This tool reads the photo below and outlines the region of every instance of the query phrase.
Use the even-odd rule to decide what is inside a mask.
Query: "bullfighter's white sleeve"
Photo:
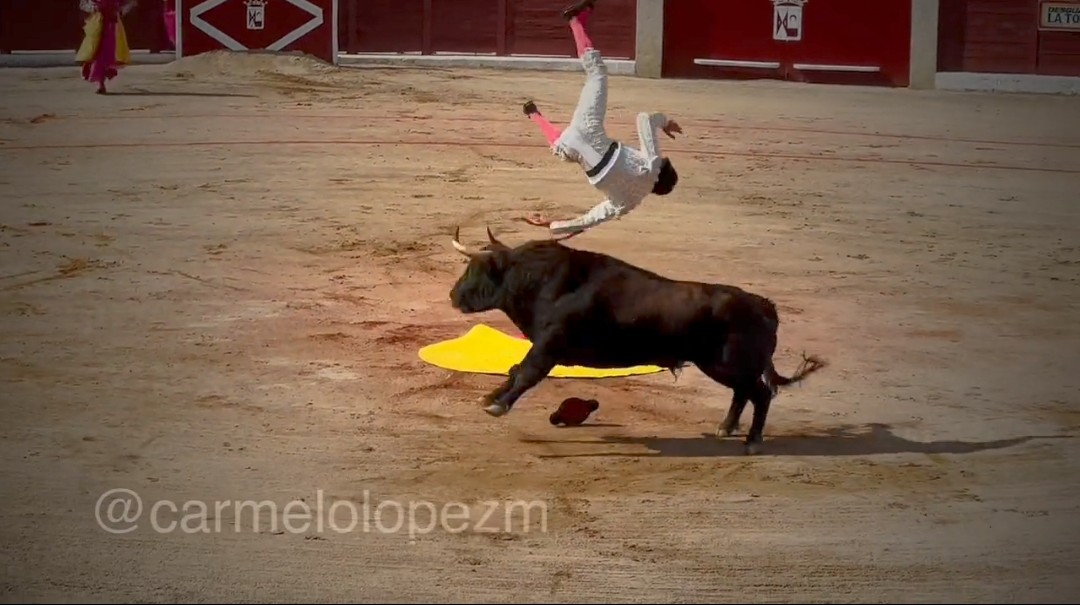
[[[638,114],[637,119],[637,126],[641,151],[651,158],[655,157],[659,157],[660,153],[659,141],[656,135],[658,129],[661,129],[669,123],[667,117],[661,113],[649,113],[643,112]]]
[[[561,235],[585,230],[612,219],[617,218],[624,213],[624,207],[616,204],[607,198],[584,214],[574,219],[562,221],[553,221],[550,225],[550,229],[553,235]]]

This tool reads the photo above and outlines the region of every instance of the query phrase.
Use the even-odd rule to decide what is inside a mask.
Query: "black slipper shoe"
[[[563,10],[562,15],[564,19],[569,20],[580,13],[587,9],[594,8],[596,0],[580,0],[570,5]]]

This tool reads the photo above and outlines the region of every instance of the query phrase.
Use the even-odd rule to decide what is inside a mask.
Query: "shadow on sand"
[[[157,92],[141,90],[129,90],[127,91],[108,91],[107,96],[132,96],[155,97],[205,97],[220,98],[231,97],[252,98],[256,96],[252,94],[230,93],[194,92]]]
[[[893,434],[888,425],[875,423],[860,426],[846,425],[817,434],[765,436],[763,456],[860,456],[907,453],[936,454],[965,454],[1011,447],[1036,439],[1072,438],[1067,435],[1029,436],[981,442],[945,441],[921,442],[905,439]],[[540,454],[541,458],[607,457],[674,457],[678,458],[744,456],[743,435],[722,439],[707,433],[699,437],[670,438],[654,437],[630,437],[605,435],[596,440],[527,439],[524,443],[592,445],[602,447],[614,445],[644,446],[651,452],[604,451],[568,454]]]

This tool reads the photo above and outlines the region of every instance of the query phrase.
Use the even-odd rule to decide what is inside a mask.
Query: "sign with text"
[[[1040,2],[1040,19],[1039,28],[1043,30],[1080,32],[1080,2],[1050,1]]]
[[[338,63],[337,38],[338,0],[176,0],[179,23],[176,48],[178,57],[191,56],[215,50],[289,52],[302,52],[334,64]]]

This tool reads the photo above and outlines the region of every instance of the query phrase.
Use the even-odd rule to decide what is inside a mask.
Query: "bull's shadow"
[[[845,425],[813,434],[787,435],[783,434],[765,435],[763,456],[861,456],[910,453],[920,454],[965,454],[1011,447],[1036,439],[1071,438],[1067,435],[1029,436],[980,442],[946,441],[921,442],[905,439],[894,434],[888,424],[873,423],[860,426]],[[538,454],[542,458],[608,457],[707,457],[744,456],[743,436],[737,436],[721,439],[707,433],[699,437],[670,438],[605,435],[596,440],[535,439],[521,440],[527,443],[591,445],[603,447],[614,445],[645,446],[650,452],[603,451],[561,454]]]

